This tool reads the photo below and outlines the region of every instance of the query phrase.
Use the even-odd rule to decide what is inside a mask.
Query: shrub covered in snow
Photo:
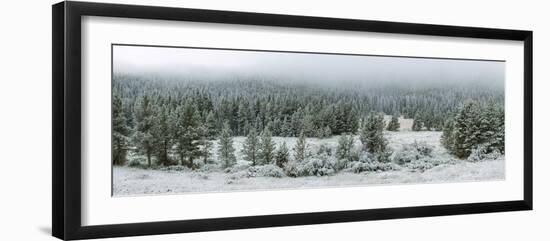
[[[173,166],[170,166],[160,167],[159,170],[164,171],[173,172],[190,171],[192,170],[186,166],[176,165]]]
[[[396,164],[402,165],[422,159],[432,157],[433,147],[423,142],[415,142],[409,145],[405,145],[394,155],[393,160]]]
[[[298,165],[298,161],[291,159],[290,161],[286,163],[283,167],[283,169],[286,175],[290,177],[297,177],[300,175]]]
[[[285,174],[283,170],[283,169],[275,165],[271,164],[267,164],[267,165],[256,166],[252,166],[248,168],[248,177],[275,177],[280,178],[286,175]]]
[[[324,159],[314,157],[312,158],[308,158],[301,162],[298,168],[301,176],[325,176],[334,174],[336,171],[336,162],[334,158],[328,158]]]
[[[321,156],[309,157],[304,160],[300,162],[295,161],[291,161],[285,165],[284,169],[286,174],[291,177],[308,176],[324,176],[331,175],[335,173],[339,170],[344,168],[346,164],[347,160],[338,160],[332,156],[324,155],[319,155]]]
[[[357,173],[372,171],[388,171],[398,169],[398,168],[395,164],[386,162],[378,162],[375,156],[368,152],[363,151],[358,153],[357,161],[348,162],[345,171]]]
[[[210,173],[211,172],[218,172],[222,170],[221,166],[218,164],[214,164],[208,163],[208,164],[201,165],[199,170],[202,172]]]
[[[127,165],[130,167],[141,167],[142,165],[140,161],[138,160],[140,159],[131,159],[133,160],[129,161]]]
[[[404,166],[414,171],[420,171],[422,172],[437,166],[436,164],[430,161],[430,159],[424,158],[423,159],[415,160],[413,160],[404,164]]]
[[[332,148],[331,148],[325,144],[321,144],[318,149],[317,151],[317,155],[327,155],[331,156],[333,151],[332,152]]]
[[[285,173],[282,168],[272,164],[266,164],[268,165],[248,166],[244,169],[241,169],[246,165],[240,165],[240,167],[229,171],[226,169],[227,173],[228,172],[232,174],[228,177],[233,180],[242,178],[263,177],[275,177],[280,178],[285,176]]]
[[[391,163],[390,163],[374,161],[368,162],[354,161],[356,162],[352,162],[348,163],[348,167],[345,170],[349,172],[359,173],[366,172],[389,171],[398,169],[398,168],[395,164]]]
[[[240,162],[230,167],[226,168],[223,170],[227,173],[236,173],[247,170],[250,166],[248,163]]]
[[[471,162],[476,162],[486,160],[494,160],[498,159],[502,157],[502,154],[497,150],[492,149],[489,144],[482,144],[480,145],[479,145],[471,151],[471,153],[467,160]]]

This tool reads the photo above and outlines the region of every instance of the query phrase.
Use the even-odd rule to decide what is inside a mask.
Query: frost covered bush
[[[456,164],[456,159],[450,158],[443,158],[428,157],[424,158],[420,158],[422,159],[412,161],[403,165],[405,167],[412,170],[413,171],[418,171],[422,172],[437,166],[444,165],[452,165]]]
[[[220,171],[221,169],[220,165],[216,164],[212,164],[208,163],[210,164],[205,164],[201,166],[199,170],[202,172],[207,172],[207,173]]]
[[[384,171],[396,170],[398,168],[395,164],[386,162],[381,162],[377,161],[375,156],[368,152],[359,152],[357,161],[348,162],[345,171],[357,173],[365,172]]]
[[[427,157],[431,157],[434,147],[430,145],[429,145],[425,142],[417,142],[415,141],[412,145],[417,151],[420,155]]]
[[[129,161],[127,165],[129,166],[127,167],[141,167],[142,165],[140,161],[138,160],[140,159],[131,159],[133,160]]]
[[[248,173],[247,177],[275,177],[280,178],[286,175],[283,170],[283,169],[277,166],[272,164],[267,164],[269,165],[253,166],[249,167],[247,171]]]
[[[487,144],[481,144],[471,151],[471,153],[467,160],[471,162],[476,162],[486,160],[495,160],[501,157],[502,157],[502,155],[498,150],[494,150]]]
[[[286,163],[283,167],[283,169],[286,175],[290,177],[298,177],[300,173],[299,172],[298,167],[298,163],[296,160],[292,160],[292,158],[290,161]]]
[[[415,142],[409,145],[405,145],[394,155],[393,160],[396,164],[402,165],[425,158],[429,158],[432,157],[433,147],[428,145],[423,142]]]
[[[315,158],[308,158],[298,165],[298,170],[301,176],[326,176],[334,174],[336,171],[336,167],[337,161],[333,158],[329,158],[325,159]]]
[[[160,167],[159,170],[163,171],[174,172],[191,171],[191,169],[185,166],[177,165],[172,166]]]
[[[403,165],[406,167],[414,171],[418,171],[423,172],[436,166],[435,163],[432,162],[428,159],[421,159],[417,160],[414,160]]]
[[[304,176],[327,176],[333,174],[339,170],[344,168],[346,164],[347,160],[338,160],[332,156],[322,155],[323,156],[310,157],[300,162],[295,161],[293,160],[285,165],[284,170],[287,176],[295,177]]]
[[[227,173],[235,173],[247,170],[250,166],[248,163],[238,163],[230,167],[229,167],[223,170]]]
[[[356,162],[351,162],[348,164],[348,168],[346,168],[346,171],[357,173],[367,172],[388,171],[399,169],[392,163],[379,162],[375,161],[370,162],[366,162],[354,161]]]
[[[321,144],[318,149],[317,151],[317,155],[326,155],[331,156],[332,154],[332,149],[325,144]]]
[[[253,166],[249,166],[245,169],[239,170],[240,171],[233,170],[233,171],[229,177],[230,179],[234,180],[242,178],[265,177],[275,177],[280,178],[285,176],[285,173],[282,168],[272,164],[268,164],[266,165]],[[242,168],[245,165],[241,165]]]

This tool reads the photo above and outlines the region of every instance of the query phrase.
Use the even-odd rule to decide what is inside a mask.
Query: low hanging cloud
[[[247,78],[268,79],[308,84],[341,86],[374,85],[400,85],[408,87],[421,86],[453,86],[470,85],[503,88],[504,82],[505,62],[499,61],[464,60],[402,57],[376,56],[365,56],[330,54],[297,53],[209,49],[161,47],[133,46],[126,46],[118,45],[113,47],[113,64],[115,73],[151,74],[173,76],[183,79],[228,79]]]

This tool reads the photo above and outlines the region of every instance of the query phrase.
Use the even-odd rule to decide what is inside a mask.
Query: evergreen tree
[[[154,123],[153,109],[152,104],[149,97],[146,95],[143,96],[135,113],[136,127],[135,135],[133,139],[139,153],[145,154],[147,159],[147,165],[151,167],[151,156],[153,155],[154,147],[154,137],[152,132]]]
[[[325,136],[324,132],[324,128],[317,128],[315,132],[316,132],[315,137],[320,138],[324,138]]]
[[[205,123],[205,127],[207,130],[207,136],[209,140],[215,139],[218,133],[218,130],[215,117],[214,118],[214,113],[211,111],[209,111],[206,117]]]
[[[467,158],[470,154],[472,149],[476,147],[481,141],[481,133],[480,126],[476,124],[477,121],[480,115],[480,110],[478,105],[472,102],[468,102],[464,107],[460,109],[458,114],[455,118],[454,128],[455,132],[455,136],[454,141],[455,147],[452,149],[455,155],[460,158]]]
[[[302,161],[305,159],[306,155],[307,148],[306,139],[304,133],[300,133],[300,135],[293,149],[294,151],[294,157],[296,161]]]
[[[241,102],[238,107],[237,120],[237,127],[236,134],[239,135],[245,135],[245,132],[248,130],[245,130],[245,126],[247,125],[248,121],[247,122],[248,114],[248,107],[247,103],[249,102],[242,101]]]
[[[178,114],[174,132],[176,136],[177,146],[177,151],[179,155],[180,159],[181,165],[185,165],[186,162],[189,168],[194,168],[193,160],[201,154],[198,141],[200,137],[198,131],[198,126],[200,119],[198,112],[190,102],[191,101],[186,101],[182,108],[180,108]]]
[[[292,127],[290,121],[288,121],[286,115],[283,120],[282,126],[281,129],[281,136],[286,137],[288,137],[293,136],[293,132]]]
[[[269,164],[273,162],[275,151],[275,144],[272,140],[271,131],[266,127],[262,133],[261,137],[260,150],[260,159],[263,164]]]
[[[450,119],[446,121],[444,126],[443,131],[441,138],[441,142],[444,147],[452,153],[456,152],[455,151],[455,147],[454,138],[455,140],[454,131],[454,123],[452,119]]]
[[[342,134],[339,139],[338,142],[338,148],[336,152],[337,155],[339,159],[343,159],[350,160],[351,158],[351,150],[355,141],[353,135],[349,134],[351,135]]]
[[[389,157],[391,154],[387,146],[388,142],[384,136],[383,132],[385,125],[384,118],[383,114],[379,113],[371,112],[367,117],[363,125],[362,129],[360,133],[360,140],[363,145],[363,149],[369,152],[377,157],[377,160],[381,162],[385,162],[389,161]]]
[[[127,126],[127,122],[124,114],[122,102],[121,98],[117,96],[114,96],[112,106],[112,161],[114,165],[124,165],[126,162],[126,158],[128,146],[128,135],[130,134],[130,130]]]
[[[500,151],[501,155],[505,153],[505,115],[504,108],[500,107],[495,107],[494,114],[495,122],[494,127],[495,127],[493,139],[491,145],[493,147]]]
[[[308,114],[304,116],[302,122],[302,130],[307,137],[312,137],[316,136],[314,122],[313,124],[312,116]]]
[[[481,142],[486,143],[488,146],[489,152],[497,151],[504,154],[504,112],[503,108],[498,107],[495,103],[490,103],[481,111],[483,112],[480,119]]]
[[[256,165],[259,153],[260,141],[254,128],[252,128],[249,132],[245,141],[242,152],[243,152],[245,161],[246,160],[252,162],[252,165]]]
[[[221,131],[218,150],[218,158],[224,168],[227,168],[233,166],[236,162],[236,158],[234,153],[235,151],[233,145],[233,140],[230,133],[230,127],[228,122],[225,122]]]
[[[323,133],[324,131],[324,137],[328,138],[332,136],[332,131],[330,127],[328,126],[325,127]]]
[[[206,126],[206,122],[205,124],[200,125],[198,130],[199,136],[198,144],[200,147],[200,151],[199,151],[202,158],[204,164],[207,164],[210,157],[210,149],[211,151],[213,145],[209,138],[210,138],[209,130]]]
[[[288,163],[289,159],[289,151],[287,147],[285,142],[283,142],[279,147],[277,151],[275,157],[277,167],[278,166],[281,168],[283,168],[286,163]]]
[[[482,144],[486,150],[484,152],[489,153],[497,151],[504,154],[504,113],[503,109],[498,107],[492,103],[484,107],[480,103],[469,102],[459,109],[458,114],[446,124],[441,140],[444,147],[452,154],[462,159],[469,157],[472,151]]]
[[[154,140],[154,151],[157,158],[159,164],[164,165],[169,165],[170,162],[168,154],[172,144],[170,120],[170,114],[168,110],[165,106],[162,106],[160,110],[156,113],[157,117],[154,124],[152,132]]]
[[[390,131],[398,131],[400,127],[400,124],[398,120],[398,116],[397,115],[393,115],[390,122],[388,123],[387,130]]]
[[[419,114],[415,115],[415,116],[413,120],[412,130],[415,131],[421,131],[423,127],[423,124]]]

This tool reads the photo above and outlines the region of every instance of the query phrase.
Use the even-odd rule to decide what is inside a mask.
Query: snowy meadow
[[[503,180],[505,176],[504,156],[480,162],[472,162],[455,159],[447,153],[440,143],[441,132],[429,131],[404,131],[402,132],[386,132],[391,147],[396,150],[411,145],[415,142],[424,142],[434,147],[433,163],[424,163],[417,165],[393,165],[391,170],[374,170],[357,173],[350,169],[330,175],[319,175],[295,177],[286,177],[284,171],[272,166],[263,170],[251,167],[250,163],[244,160],[242,151],[236,151],[237,161],[236,168],[229,170],[224,170],[215,165],[210,165],[194,170],[184,167],[159,167],[155,168],[116,166],[113,169],[113,192],[117,196],[148,194],[161,194],[211,192],[220,192],[244,190],[270,190],[369,185],[382,184],[405,184]],[[334,149],[338,147],[338,136],[326,139],[308,138],[309,147],[313,150],[318,150],[321,145]],[[290,145],[294,145],[298,139],[290,137],[286,138],[276,137],[272,139],[278,144],[284,142]],[[234,137],[234,144],[237,150],[242,150],[246,137]],[[355,148],[359,148],[358,142]]]
[[[505,179],[504,120],[504,63],[496,61],[460,60],[295,53],[281,53],[229,50],[131,46],[118,45],[113,47],[112,101],[112,187],[114,196],[314,188],[372,185],[386,185],[501,180]]]

